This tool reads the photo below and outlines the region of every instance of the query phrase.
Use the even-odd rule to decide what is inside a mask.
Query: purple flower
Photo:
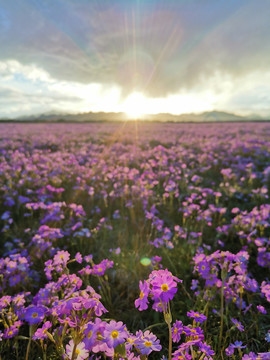
[[[147,297],[148,297],[150,289],[149,290],[149,285],[145,280],[144,282],[140,281],[140,285],[139,285],[141,292],[140,290],[140,295],[138,299],[135,300],[135,306],[137,309],[138,307],[140,311],[145,310],[147,309],[148,305],[147,305],[149,302]]]
[[[211,346],[209,346],[205,343],[200,343],[199,346],[199,350],[203,352],[204,353],[206,354],[204,355],[210,356],[215,355],[215,353],[211,348]]]
[[[114,263],[112,262],[114,261],[110,261],[107,259],[103,259],[100,264],[95,264],[93,267],[93,269],[92,274],[95,275],[99,276],[103,276],[105,272],[108,268],[112,268]]]
[[[227,356],[230,356],[234,354],[234,349],[235,349],[233,345],[234,344],[230,344],[228,348],[225,349],[225,352]]]
[[[16,285],[17,284],[22,280],[20,275],[16,274],[14,275],[13,276],[9,278],[9,285],[12,287]]]
[[[231,320],[236,327],[240,332],[243,332],[244,330],[244,328],[240,321],[236,320],[238,319],[231,318]]]
[[[189,312],[187,312],[187,316],[195,319],[196,322],[202,323],[208,318],[203,314],[201,314],[197,312],[195,312],[192,310]]]
[[[47,310],[47,308],[43,306],[34,306],[30,305],[26,310],[24,315],[25,319],[30,325],[39,323],[40,322],[44,319],[45,314]]]
[[[195,291],[197,288],[198,284],[198,280],[194,279],[192,279],[192,284],[190,288],[191,290]]]
[[[77,252],[75,256],[75,260],[80,264],[82,263],[82,256],[80,252]]]
[[[270,283],[268,283],[265,281],[263,281],[261,285],[261,291],[265,296],[268,302],[270,302]]]
[[[163,305],[162,301],[158,300],[156,302],[155,300],[152,306],[153,309],[158,312],[163,312],[164,310],[164,303]]]
[[[201,261],[198,265],[198,271],[204,279],[207,279],[208,275],[210,271],[210,267],[207,261]]]
[[[250,354],[245,354],[242,358],[242,360],[254,360],[258,359],[256,354],[253,352],[248,353]]]
[[[267,335],[266,333],[265,340],[268,342],[270,342],[270,330],[268,330]]]
[[[149,331],[144,331],[146,332],[142,334],[142,332],[140,331],[136,333],[136,338],[135,342],[136,346],[142,355],[148,355],[153,351],[160,351],[162,348],[159,341],[156,336]]]
[[[105,341],[110,348],[114,348],[118,345],[124,343],[126,338],[128,337],[128,333],[125,329],[125,324],[124,326],[122,322],[117,322],[111,319],[110,323],[106,324],[106,326],[104,332]]]
[[[89,309],[91,308],[94,312],[96,316],[100,316],[104,313],[108,312],[107,310],[99,300],[95,297],[96,298],[92,298],[83,300],[83,306],[85,309]]]
[[[105,341],[97,340],[94,344],[91,350],[91,351],[95,353],[100,352],[104,352],[106,356],[111,357],[113,357],[114,352],[114,348],[112,347],[108,347],[108,345]],[[95,325],[97,326],[98,330],[98,334],[99,334],[101,338],[105,339],[104,333],[105,329],[108,324],[100,319],[101,318],[96,318],[95,321]]]
[[[183,325],[182,321],[181,321],[175,320],[177,321],[173,324],[172,331],[172,338],[173,342],[179,342],[181,337],[181,335],[183,331]]]
[[[173,355],[172,360],[192,360],[192,356],[188,354],[185,350],[186,349],[180,348],[179,349],[175,351],[172,355]]]
[[[7,339],[12,338],[18,334],[19,330],[17,327],[18,326],[13,325],[5,329],[3,336],[4,339]]]
[[[266,352],[268,353],[258,353],[258,357],[255,359],[260,360],[269,360],[270,358],[270,352]]]
[[[149,279],[152,286],[152,287],[151,291],[155,299],[161,299],[161,301],[166,302],[173,299],[174,296],[177,291],[177,282],[180,282],[180,280],[174,276],[166,269],[164,270],[153,271],[150,275]]]
[[[186,336],[195,336],[197,339],[202,340],[203,340],[204,336],[203,334],[203,330],[199,327],[194,328],[186,326],[184,326],[183,329]]]
[[[246,347],[246,344],[245,347],[243,344],[242,346],[242,341],[235,341],[235,343],[233,345],[235,349],[242,349]]]
[[[258,304],[257,309],[258,311],[263,314],[267,314],[267,312],[265,308],[263,306],[259,305]]]
[[[95,342],[97,337],[97,332],[99,329],[98,325],[91,322],[88,322],[84,331],[83,330],[83,335],[84,333],[85,337],[83,340],[84,344],[85,342],[85,347],[90,351]]]
[[[34,340],[38,339],[42,339],[43,340],[48,337],[47,335],[47,331],[52,325],[53,324],[49,321],[47,321],[43,324],[42,328],[37,329],[37,330],[34,335],[33,338]]]
[[[47,279],[49,280],[53,279],[52,278],[51,272],[52,273],[54,269],[53,261],[51,260],[49,260],[45,262],[45,269],[44,269]]]

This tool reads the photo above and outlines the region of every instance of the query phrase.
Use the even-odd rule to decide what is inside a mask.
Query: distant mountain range
[[[209,112],[205,112],[198,114],[191,113],[178,115],[164,113],[158,114],[146,114],[138,120],[156,121],[167,122],[165,121],[176,122],[219,122],[254,121],[265,121],[270,120],[270,117],[263,117],[255,114],[247,116],[242,116],[232,113],[217,111],[213,111]],[[37,115],[20,117],[12,120],[26,122],[24,121],[31,122],[87,122],[110,121],[119,121],[136,120],[134,119],[130,119],[125,113],[101,112],[89,112],[85,113],[74,114],[54,113],[48,113]],[[9,119],[0,119],[3,121],[7,121]]]

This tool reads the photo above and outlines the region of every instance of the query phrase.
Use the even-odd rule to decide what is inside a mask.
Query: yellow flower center
[[[9,337],[10,336],[14,333],[13,332],[11,329],[8,333]]]
[[[88,339],[90,339],[92,337],[92,333],[94,332],[90,331],[89,331],[88,335]]]
[[[111,335],[114,339],[117,338],[119,334],[118,331],[115,330],[111,332]]]
[[[167,284],[162,284],[161,286],[161,290],[165,292],[167,292],[169,288]]]
[[[177,334],[177,330],[178,331],[176,327],[174,330],[174,334]]]
[[[102,272],[103,270],[100,266],[98,269],[98,272]]]
[[[80,350],[78,349],[76,349],[75,352],[78,356],[80,354]]]
[[[38,312],[37,314],[36,312],[32,314],[32,317],[35,318],[38,316]]]
[[[150,347],[152,344],[152,342],[150,341],[145,341],[144,344],[146,347]]]
[[[140,294],[140,299],[143,299],[144,295],[143,291],[141,291]]]

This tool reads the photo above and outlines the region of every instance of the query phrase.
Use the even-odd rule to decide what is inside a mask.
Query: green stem
[[[25,360],[28,360],[29,356],[29,355],[31,344],[32,337],[33,333],[33,329],[32,325],[30,325],[29,332],[29,339],[27,347],[26,355]]]
[[[168,326],[169,334],[169,345],[168,352],[169,350],[168,360],[171,360],[172,354],[172,333],[171,326],[172,318],[170,309],[170,305],[169,301],[167,306],[165,302],[165,307],[164,304],[160,299],[162,305],[163,311],[164,319]]]
[[[43,360],[47,360],[46,352],[43,352]]]
[[[172,356],[172,331],[170,323],[168,323],[169,335],[169,353],[168,360],[171,360]]]
[[[224,310],[224,278],[222,278],[221,296],[221,317],[220,328],[219,341],[219,345],[218,346],[220,352],[220,350],[222,337],[223,331],[223,326]]]
[[[74,345],[71,359],[72,360],[76,359],[75,358],[76,351],[77,343],[74,342]]]

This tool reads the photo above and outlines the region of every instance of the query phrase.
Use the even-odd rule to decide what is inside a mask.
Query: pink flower
[[[68,251],[58,251],[56,255],[54,257],[54,265],[62,265],[66,266],[67,263],[70,257],[70,255]]]
[[[76,347],[75,352],[76,356],[76,360],[82,360],[86,359],[89,355],[89,351],[85,349],[85,344],[82,342],[80,342]],[[74,343],[71,339],[69,343],[66,347],[66,354],[68,357],[68,359],[71,359],[72,357],[74,347]]]
[[[33,338],[34,340],[38,339],[42,339],[43,340],[48,337],[47,335],[47,331],[52,325],[53,324],[49,321],[47,321],[43,324],[42,328],[37,329],[37,330],[34,335]]]
[[[267,312],[265,308],[261,305],[258,305],[257,308],[258,311],[263,314],[267,314]]]
[[[77,252],[75,256],[75,260],[79,263],[81,264],[83,259],[82,260],[82,256],[80,252]]]
[[[167,302],[173,299],[174,296],[177,291],[177,282],[180,282],[180,280],[174,276],[167,269],[163,270],[153,271],[150,275],[150,282],[152,286],[151,292],[156,299],[158,298],[162,300],[160,301]]]

